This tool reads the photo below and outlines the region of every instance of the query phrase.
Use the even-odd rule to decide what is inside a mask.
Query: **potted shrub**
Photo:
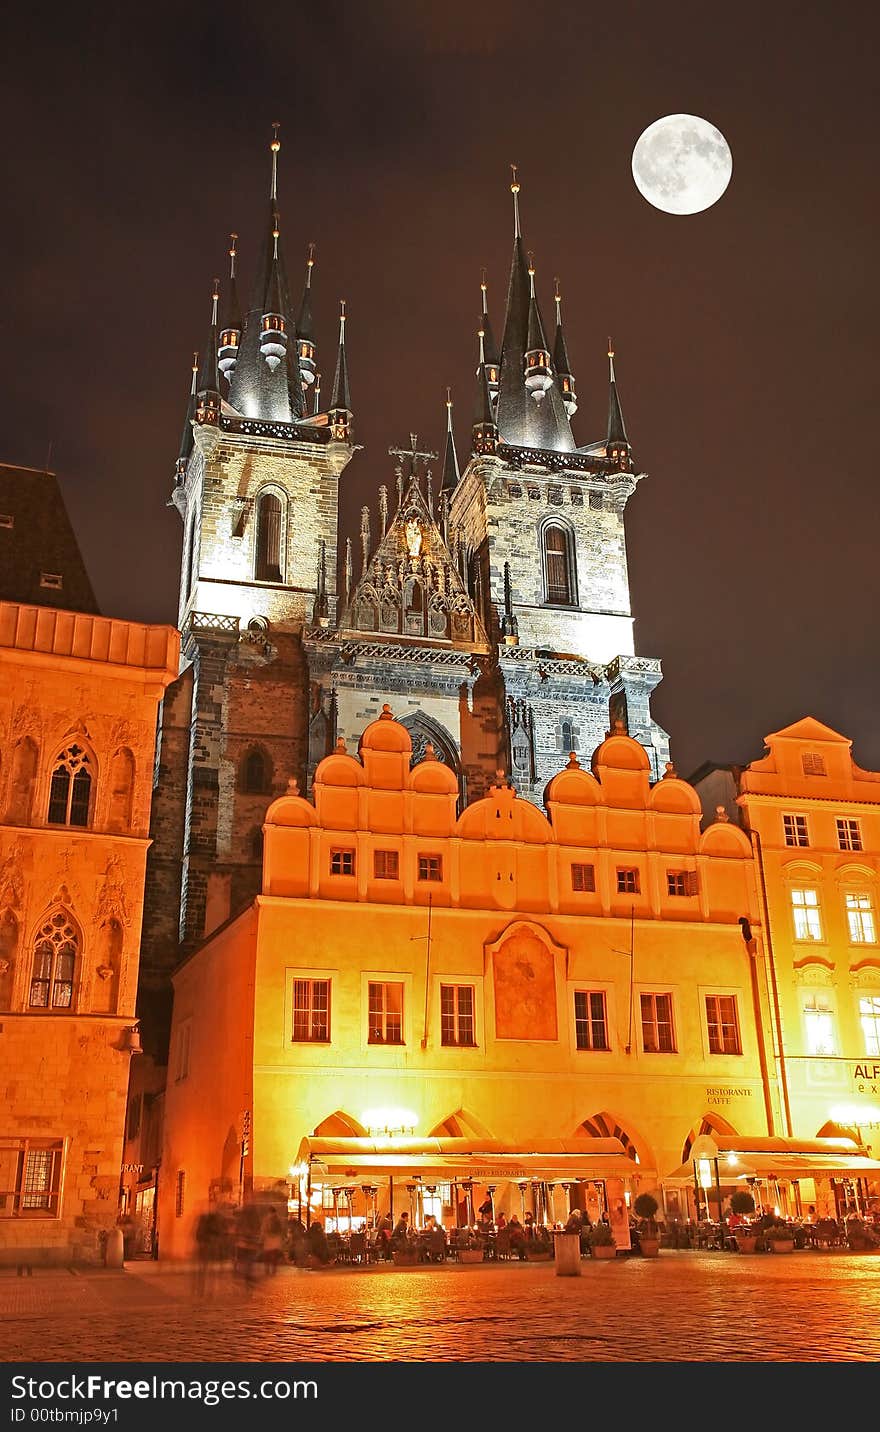
[[[763,1230],[763,1236],[767,1243],[771,1252],[778,1253],[784,1253],[793,1251],[794,1245],[793,1231],[789,1225],[778,1219],[767,1224]]]
[[[607,1259],[616,1257],[616,1245],[610,1225],[599,1220],[589,1231],[589,1241],[590,1253],[593,1258]]]
[[[755,1202],[751,1193],[746,1189],[736,1189],[730,1197],[730,1209],[732,1213],[741,1217],[750,1217],[755,1211]],[[751,1227],[735,1224],[733,1229],[737,1251],[745,1253],[754,1253],[757,1245],[757,1234]]]
[[[640,1252],[645,1256],[654,1257],[658,1256],[660,1244],[659,1230],[655,1218],[659,1205],[655,1197],[650,1192],[642,1192],[636,1198],[633,1205],[634,1214],[640,1220],[639,1239]]]

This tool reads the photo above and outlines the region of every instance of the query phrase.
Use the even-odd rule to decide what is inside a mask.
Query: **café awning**
[[[701,1160],[709,1162],[713,1187],[716,1179],[716,1158],[718,1184],[729,1187],[753,1178],[787,1180],[839,1177],[876,1179],[880,1174],[880,1161],[868,1157],[853,1140],[844,1138],[803,1140],[793,1138],[730,1136],[719,1134],[701,1135],[694,1141],[688,1160],[663,1177],[662,1183],[668,1187],[694,1186],[695,1168]]]
[[[377,1178],[418,1176],[444,1182],[471,1178],[477,1181],[564,1181],[656,1177],[656,1172],[632,1160],[618,1138],[549,1140],[536,1144],[507,1144],[501,1141],[454,1138],[418,1139],[392,1136],[387,1138],[349,1137],[332,1138],[308,1137],[302,1140],[296,1162],[310,1166],[313,1179],[335,1178],[357,1182]]]

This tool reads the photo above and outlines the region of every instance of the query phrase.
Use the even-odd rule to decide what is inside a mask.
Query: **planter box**
[[[777,1239],[767,1239],[771,1253],[791,1253],[794,1248],[794,1243],[792,1239],[783,1240]]]
[[[591,1248],[591,1257],[598,1259],[612,1259],[616,1257],[616,1246],[612,1245],[596,1245]]]
[[[659,1237],[647,1237],[641,1234],[640,1239],[640,1249],[643,1256],[650,1257],[655,1257],[659,1256],[660,1242]]]
[[[419,1263],[419,1257],[418,1252],[414,1252],[394,1250],[392,1255],[394,1264],[400,1266],[413,1266]]]
[[[756,1252],[757,1240],[757,1235],[735,1234],[736,1247],[738,1252],[749,1254]]]
[[[480,1249],[460,1249],[457,1254],[458,1260],[462,1263],[481,1263],[483,1260],[483,1251]]]

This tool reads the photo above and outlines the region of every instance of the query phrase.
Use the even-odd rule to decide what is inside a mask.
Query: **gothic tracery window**
[[[52,824],[84,827],[89,824],[92,786],[92,763],[88,752],[74,741],[56,759],[52,772],[47,820]]]
[[[68,915],[62,910],[55,910],[38,931],[35,942],[29,1006],[35,1008],[68,1009],[72,1007],[74,982],[78,944],[77,933]]]

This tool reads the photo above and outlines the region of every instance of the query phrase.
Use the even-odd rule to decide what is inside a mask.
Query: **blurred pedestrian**
[[[267,1272],[272,1275],[277,1274],[283,1248],[283,1227],[276,1208],[272,1207],[269,1211],[264,1220],[262,1228],[262,1254],[264,1266]]]

